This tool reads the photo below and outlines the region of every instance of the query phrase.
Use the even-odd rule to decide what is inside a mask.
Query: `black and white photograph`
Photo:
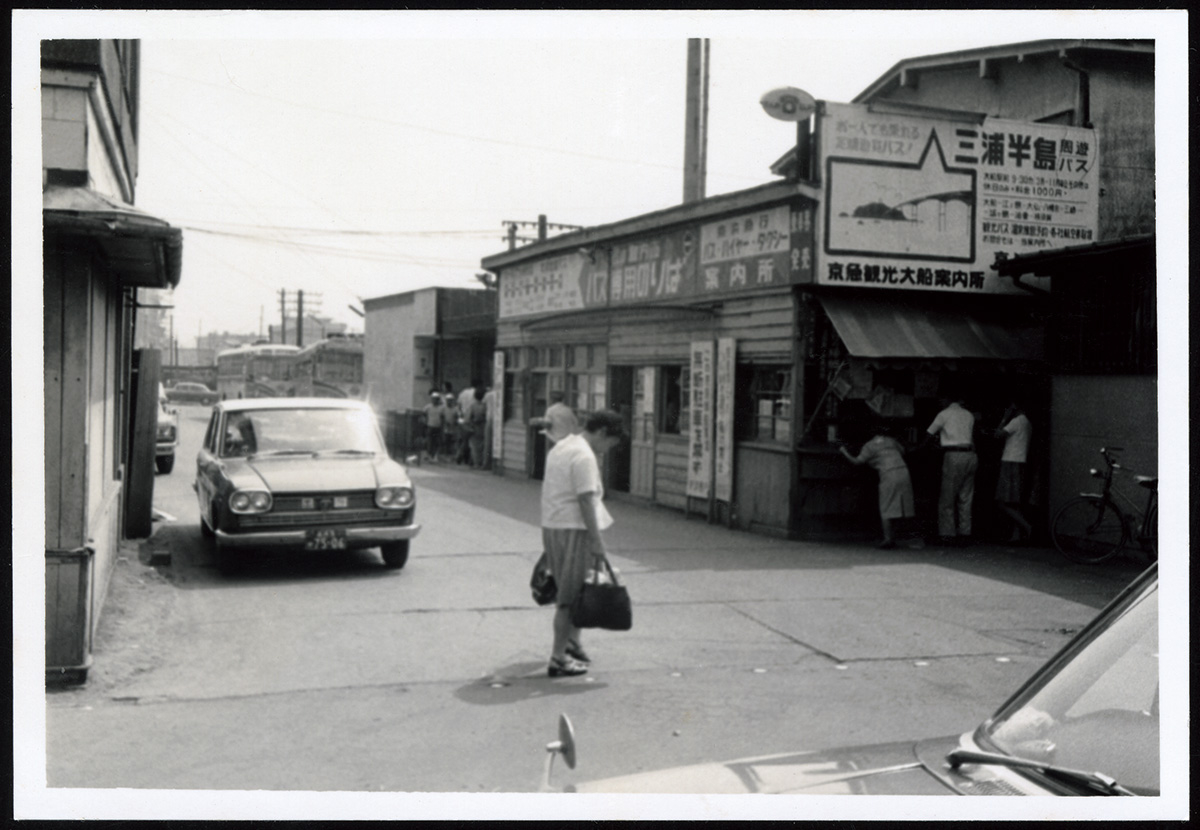
[[[421,819],[710,820],[1184,819],[1189,815],[1188,14],[1186,10],[503,11],[19,10],[12,11],[12,336],[14,819],[415,820]]]

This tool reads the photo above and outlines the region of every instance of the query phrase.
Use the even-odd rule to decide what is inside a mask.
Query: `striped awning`
[[[850,355],[861,358],[956,359],[977,359],[1039,361],[1043,359],[1044,325],[1026,313],[1016,313],[1009,307],[991,312],[981,309],[965,309],[922,294],[918,296],[900,296],[896,297],[821,295],[820,302]]]

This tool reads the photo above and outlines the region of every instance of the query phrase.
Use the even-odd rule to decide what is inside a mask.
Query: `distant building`
[[[160,357],[158,349],[135,349],[134,320],[139,288],[169,289],[180,281],[183,236],[179,229],[132,206],[138,169],[139,42],[135,40],[46,40],[41,43],[41,80],[43,181],[45,500],[45,606],[47,679],[84,680],[91,662],[92,642],[121,539],[150,535]]]
[[[491,290],[448,288],[428,288],[364,300],[365,322],[364,378],[369,399],[379,411],[419,409],[427,403],[429,390],[449,381],[457,392],[477,380],[490,384],[492,355],[495,344],[496,292]]]
[[[319,317],[312,315],[305,315],[303,329],[301,333],[303,342],[299,345],[306,346],[318,341],[326,339],[331,335],[344,334],[349,333],[347,324],[325,317]],[[281,343],[293,345],[297,345],[296,321],[290,317],[286,324],[286,328],[281,324],[273,324],[268,327],[268,340],[273,343]]]

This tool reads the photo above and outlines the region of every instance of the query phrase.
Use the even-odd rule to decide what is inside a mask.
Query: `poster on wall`
[[[715,454],[715,473],[714,490],[716,499],[728,503],[732,501],[734,450],[733,430],[734,426],[734,399],[736,344],[735,338],[720,338],[717,343],[716,384],[716,410],[714,450]]]
[[[1094,129],[990,118],[975,122],[871,111],[868,106],[826,103],[819,130],[825,197],[821,254],[815,281],[822,284],[988,294],[1023,292],[1011,280],[1001,279],[992,267],[998,252],[1009,256],[1095,241],[1099,207],[1098,144]]]
[[[492,390],[494,394],[494,401],[495,413],[492,425],[492,459],[498,461],[502,458],[502,445],[504,418],[505,355],[502,349],[494,351],[493,364]]]
[[[688,448],[688,459],[686,495],[693,498],[708,498],[711,492],[712,476],[713,432],[714,343],[710,340],[692,342],[690,351],[691,355]]]

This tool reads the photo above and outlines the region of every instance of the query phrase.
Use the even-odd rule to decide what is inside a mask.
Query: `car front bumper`
[[[221,545],[231,547],[265,547],[269,546],[304,547],[308,536],[309,528],[293,529],[292,528],[232,533],[216,530],[216,538]],[[347,547],[372,547],[380,544],[411,539],[417,536],[421,528],[419,524],[414,523],[406,526],[372,527],[349,527],[323,526],[318,529],[334,529],[343,531]]]
[[[156,457],[158,457],[174,455],[178,444],[176,443],[160,443],[156,445]]]

